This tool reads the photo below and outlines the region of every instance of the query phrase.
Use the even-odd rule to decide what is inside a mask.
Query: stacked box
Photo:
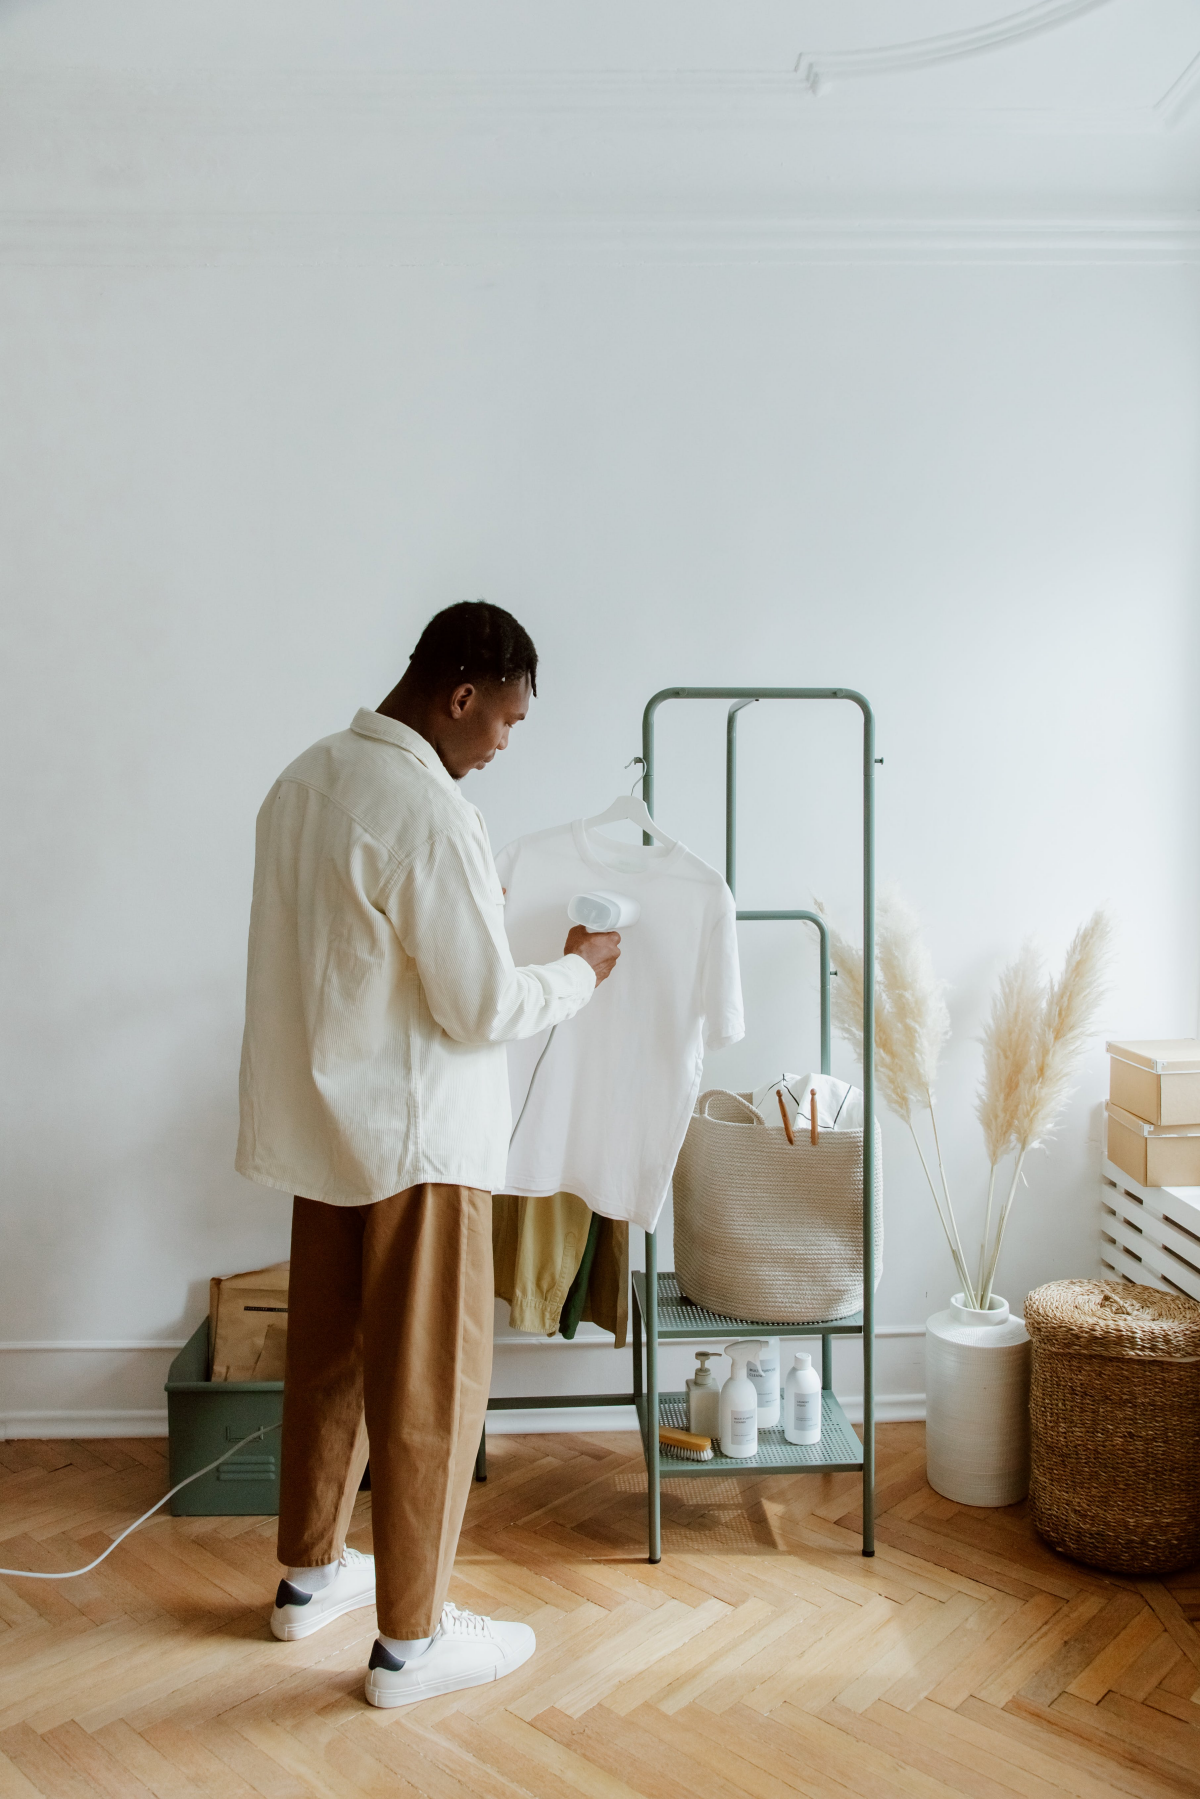
[[[1200,1185],[1200,1039],[1115,1041],[1105,1045],[1110,1056],[1110,1095],[1107,1107],[1107,1152],[1109,1161],[1144,1187]]]

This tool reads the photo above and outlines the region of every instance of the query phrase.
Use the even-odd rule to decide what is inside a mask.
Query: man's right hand
[[[593,968],[597,985],[604,981],[611,972],[620,955],[620,934],[616,932],[591,932],[581,925],[574,925],[568,934],[563,954],[577,954]]]

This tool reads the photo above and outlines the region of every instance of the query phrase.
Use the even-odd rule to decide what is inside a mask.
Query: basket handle
[[[761,1113],[747,1100],[737,1093],[722,1089],[711,1089],[701,1096],[697,1104],[697,1114],[702,1117],[720,1122],[760,1126],[765,1129],[769,1128]]]

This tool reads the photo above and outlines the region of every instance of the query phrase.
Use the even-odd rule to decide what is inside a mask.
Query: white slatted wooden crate
[[[1200,1301],[1200,1186],[1145,1188],[1105,1158],[1102,1164],[1101,1213],[1101,1259],[1106,1270],[1133,1282],[1183,1294]]]

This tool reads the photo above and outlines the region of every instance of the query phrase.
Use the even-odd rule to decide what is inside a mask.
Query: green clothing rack
[[[645,1272],[633,1273],[632,1392],[620,1394],[539,1396],[489,1400],[489,1410],[634,1404],[638,1418],[647,1470],[649,1562],[661,1560],[661,1483],[663,1476],[694,1478],[861,1470],[863,1487],[862,1555],[874,1555],[875,1400],[874,1389],[874,1192],[875,1170],[874,981],[864,982],[863,1302],[861,1311],[839,1320],[810,1320],[788,1325],[721,1317],[681,1296],[673,1273],[658,1271],[656,1231],[645,1232]],[[658,1425],[687,1427],[686,1393],[660,1391],[658,1373],[659,1344],[761,1337],[822,1338],[822,1437],[816,1445],[788,1445],[780,1427],[760,1432],[758,1455],[747,1459],[725,1458],[715,1444],[713,1460],[701,1463],[674,1456],[659,1444]],[[681,699],[731,699],[726,726],[726,881],[736,897],[738,715],[746,706],[761,700],[845,701],[860,708],[863,725],[863,925],[864,969],[874,970],[875,903],[874,714],[864,695],[844,688],[765,688],[675,687],[656,692],[644,708],[642,733],[643,794],[652,816],[655,796],[654,724],[656,711],[665,701]],[[832,1343],[835,1336],[861,1337],[863,1353],[863,1436],[861,1445],[832,1391]],[[821,1071],[830,1072],[831,1046],[829,941],[826,923],[817,913],[799,909],[736,910],[738,921],[803,921],[817,928],[820,951]],[[486,1430],[476,1465],[477,1478],[486,1480]]]

